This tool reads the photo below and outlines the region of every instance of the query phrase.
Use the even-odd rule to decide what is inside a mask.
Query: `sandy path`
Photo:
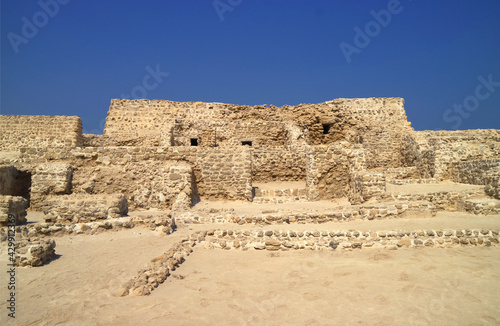
[[[456,183],[449,181],[441,181],[440,183],[432,184],[416,184],[400,185],[386,184],[386,190],[388,193],[401,194],[422,194],[438,192],[449,192],[472,191],[481,191],[484,189],[484,185],[475,185]]]
[[[492,229],[500,229],[500,215],[474,215],[458,212],[438,212],[435,217],[425,218],[412,217],[410,218],[398,218],[374,220],[359,219],[345,222],[330,222],[318,224],[309,223],[305,224],[292,223],[288,224],[260,225],[247,224],[239,225],[233,223],[215,224],[193,224],[188,226],[194,230],[217,229],[248,229],[257,228],[273,230],[281,230],[285,229],[300,230],[358,230],[360,231],[389,230],[448,229],[479,229],[483,228]]]

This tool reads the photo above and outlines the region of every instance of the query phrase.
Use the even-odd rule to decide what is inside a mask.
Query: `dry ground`
[[[17,268],[17,308],[15,321],[7,318],[5,282],[5,250],[2,254],[2,290],[0,308],[2,325],[296,325],[500,325],[500,247],[458,247],[449,249],[429,248],[388,251],[376,249],[366,249],[351,251],[288,251],[282,252],[207,250],[198,247],[182,266],[148,297],[113,297],[113,293],[151,259],[159,255],[192,230],[210,227],[214,228],[243,227],[226,224],[222,225],[193,225],[181,229],[166,237],[142,228],[90,235],[76,235],[56,238],[58,259],[40,268]],[[440,213],[433,218],[357,221],[316,225],[274,225],[265,228],[282,229],[343,229],[376,230],[430,228],[500,228],[500,216],[477,216],[460,213]]]

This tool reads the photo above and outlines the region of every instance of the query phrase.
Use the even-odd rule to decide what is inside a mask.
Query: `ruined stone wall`
[[[351,127],[346,136],[346,140],[354,143],[358,143],[362,144],[366,152],[367,168],[386,167],[399,167],[401,163],[399,152],[402,145],[402,139],[404,135],[412,131],[411,124],[407,121],[407,117],[404,108],[404,100],[401,98],[366,98],[364,99],[338,99],[328,102],[329,106],[339,111],[340,116],[350,117],[348,121],[342,122]],[[337,126],[340,122],[338,119],[330,122]]]
[[[15,115],[0,115],[0,151],[17,151],[22,147],[62,147],[71,148],[81,146],[82,124],[80,118],[75,116],[37,116]]]
[[[225,150],[221,148],[207,148],[209,149],[197,151],[197,166],[200,170],[201,174],[201,180],[200,195],[210,198],[225,199],[233,199],[247,200],[251,201],[253,197],[252,192],[252,156],[249,148],[244,148],[233,150]]]
[[[14,218],[14,223],[17,225],[25,223],[27,214],[26,210],[28,207],[28,202],[25,198],[17,196],[0,195],[0,225],[7,225],[13,222],[9,220],[9,215],[12,215]]]
[[[306,168],[307,162],[306,155],[308,146],[298,146],[296,147],[274,147],[252,148],[252,177],[253,182],[272,181],[301,181],[306,179]]]
[[[84,165],[77,168],[74,173],[73,192],[86,194],[122,194],[127,198],[130,209],[146,209],[150,208],[167,209],[183,204],[186,209],[191,205],[193,194],[193,174],[192,167],[187,163],[172,161],[151,161],[145,160],[133,163],[129,162],[125,163],[117,157],[107,159],[104,163],[93,165]]]
[[[416,166],[421,176],[425,178],[432,177],[439,179],[451,179],[451,174],[450,167],[459,162],[476,161],[496,159],[500,156],[500,130],[466,130],[464,131],[416,131],[405,136],[404,146],[401,151],[401,158],[405,166]]]
[[[489,196],[500,199],[500,160],[496,158],[497,159],[481,160],[462,162],[456,162],[449,165],[448,171],[448,176],[452,181],[470,184],[485,185],[485,191]]]
[[[385,166],[396,167],[401,165],[399,154],[403,135],[413,130],[408,122],[404,109],[404,100],[400,98],[369,98],[365,99],[338,99],[324,103],[277,107],[264,105],[256,106],[246,106],[218,103],[184,102],[137,100],[112,100],[106,123],[105,135],[115,141],[115,145],[154,146],[170,145],[168,139],[171,130],[173,135],[173,145],[189,146],[192,138],[200,139],[204,129],[216,130],[216,145],[223,147],[238,146],[243,141],[252,141],[252,146],[295,146],[331,144],[341,141],[347,141],[353,143],[362,143],[367,151],[369,168]]]
[[[122,193],[128,198],[130,208],[171,208],[177,202],[191,202],[198,195],[208,198],[229,199],[251,199],[251,152],[248,146],[240,146],[234,149],[222,148],[174,146],[173,147],[91,147],[70,149],[50,148],[42,148],[22,149],[18,160],[23,164],[38,166],[39,164],[65,162],[74,169],[72,182],[73,186],[72,191],[78,193],[108,194],[113,193]],[[182,171],[180,180],[173,175],[180,174],[170,169],[176,166]],[[180,167],[188,167],[189,171]]]
[[[30,205],[32,209],[37,210],[41,209],[41,208],[47,197],[47,196],[69,194],[71,193],[72,169],[69,163],[61,162],[57,162],[55,163],[47,163],[38,165],[32,177],[31,198]]]
[[[349,201],[353,204],[360,204],[373,198],[383,195],[386,191],[386,177],[384,173],[379,173],[368,171],[361,171],[357,172],[352,172],[350,176],[350,185],[351,189],[348,193]]]
[[[102,147],[113,146],[113,144],[111,140],[106,135],[94,134],[82,134],[82,147]]]
[[[493,159],[489,160],[479,160],[463,162],[456,162],[449,165],[449,177],[452,181],[462,183],[481,185],[487,185],[500,180],[500,159]]]
[[[243,141],[252,143],[252,147],[269,146],[283,146],[287,141],[288,133],[283,124],[279,122],[259,121],[215,121],[201,120],[197,120],[178,122],[175,125],[173,131],[173,146],[190,146],[191,139],[197,139],[199,143],[203,136],[203,131],[207,129],[214,130],[216,138],[215,142],[218,147],[231,147],[242,146]],[[206,145],[201,142],[201,146]]]
[[[307,196],[309,200],[330,200],[334,198],[346,197],[349,190],[349,163],[347,155],[348,143],[343,142],[336,145],[326,146],[328,145],[310,146],[307,155],[307,174],[306,178]]]
[[[216,145],[222,147],[241,146],[243,141],[251,141],[253,146],[282,146],[287,142],[288,132],[283,123],[279,121],[258,119],[235,120],[228,117],[231,105],[215,103],[159,101],[139,100],[128,101],[124,100],[112,100],[109,110],[104,134],[117,145],[150,146],[191,146],[191,139],[197,139],[200,146],[206,146],[200,142],[204,130],[214,130],[216,135]]]
[[[20,196],[27,200],[29,204],[31,193],[31,178],[32,176],[31,171],[24,169],[19,169],[12,165],[0,165],[0,195]]]
[[[128,213],[128,209],[127,202],[124,196],[120,194],[108,195],[102,195],[73,194],[69,195],[65,195],[47,196],[41,206],[40,209],[44,212],[46,221],[57,222],[75,222],[73,223],[93,221],[100,219],[117,218]]]

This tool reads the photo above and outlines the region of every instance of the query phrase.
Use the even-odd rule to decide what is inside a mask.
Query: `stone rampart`
[[[225,150],[221,148],[210,148],[205,150],[201,150],[197,152],[197,167],[200,171],[200,185],[199,189],[200,195],[208,198],[227,199],[252,200],[253,196],[252,189],[252,158],[250,148],[245,148],[233,150]]]
[[[122,193],[126,195],[132,208],[171,208],[178,199],[177,196],[183,191],[192,202],[199,195],[206,198],[252,200],[252,164],[251,149],[246,146],[231,148],[180,146],[172,147],[91,147],[70,149],[46,148],[22,148],[19,161],[28,165],[50,164],[58,162],[69,164],[74,170],[72,191],[78,193]],[[172,166],[189,166],[188,170],[182,172],[181,182],[175,179],[174,173],[169,170]],[[182,194],[184,204],[189,199]]]
[[[418,131],[405,136],[403,148],[401,152],[402,160],[405,166],[417,166],[420,176],[424,178],[429,178],[433,177],[439,180],[448,179],[452,178],[450,169],[455,164],[460,162],[490,160],[497,160],[500,155],[500,130],[466,130],[464,131]]]
[[[0,151],[10,152],[11,151],[17,151],[22,147],[28,147],[32,148],[41,147],[58,147],[71,148],[81,146],[82,142],[82,123],[80,118],[75,116],[37,116],[15,115],[0,115]]]
[[[496,181],[500,180],[500,159],[491,159],[487,160],[480,160],[461,162],[452,162],[448,168],[448,176],[452,181],[462,183],[480,185],[486,185],[491,184]]]
[[[294,147],[274,147],[252,148],[252,170],[253,182],[268,181],[301,181],[306,179],[306,165],[307,160],[306,157],[308,146],[298,146]]]
[[[408,122],[404,108],[404,100],[400,98],[367,98],[365,99],[338,99],[324,103],[277,107],[264,105],[256,106],[246,106],[218,103],[186,102],[178,102],[154,100],[112,100],[109,110],[104,135],[119,145],[150,146],[189,146],[192,140],[200,141],[204,130],[214,130],[217,146],[241,146],[243,142],[251,142],[253,147],[266,146],[278,146],[329,145],[341,141],[362,144],[367,152],[369,168],[380,167],[398,167],[402,164],[399,155],[403,136],[413,130]]]

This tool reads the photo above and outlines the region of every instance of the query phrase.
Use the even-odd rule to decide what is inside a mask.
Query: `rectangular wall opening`
[[[252,146],[252,141],[243,141],[240,143],[244,146]]]
[[[198,139],[196,138],[191,138],[191,146],[198,146]]]
[[[321,125],[323,126],[323,134],[326,134],[324,135],[328,134],[331,127],[331,124],[325,124]]]

